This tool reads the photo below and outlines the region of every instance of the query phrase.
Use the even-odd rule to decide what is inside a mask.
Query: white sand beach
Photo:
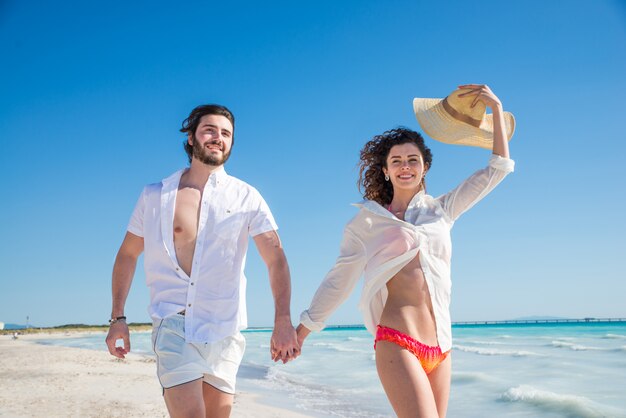
[[[125,360],[115,359],[106,352],[75,348],[37,344],[35,340],[52,336],[47,334],[21,335],[16,341],[7,335],[0,336],[0,417],[24,418],[43,417],[169,417],[161,393],[161,388],[155,376],[155,364],[152,358],[131,353]],[[295,412],[268,406],[258,402],[260,395],[246,392],[236,394],[232,417],[279,418],[296,418],[307,416]]]

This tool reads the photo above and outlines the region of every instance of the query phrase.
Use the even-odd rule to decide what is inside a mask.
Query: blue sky
[[[0,1],[0,188],[4,193],[0,209],[0,322],[45,325],[72,323],[105,324],[110,312],[110,273],[133,206],[144,184],[155,182],[186,165],[179,125],[195,105],[214,102],[227,105],[237,115],[236,143],[226,171],[256,186],[272,207],[291,267],[293,286],[292,315],[295,322],[336,257],[343,226],[355,213],[350,204],[361,199],[356,187],[358,151],[371,136],[400,125],[419,130],[411,105],[413,97],[443,97],[461,83],[487,83],[517,119],[517,129],[510,148],[517,169],[497,190],[459,220],[453,230],[453,321],[494,320],[536,315],[572,317],[624,317],[626,226],[624,218],[626,168],[623,106],[626,87],[626,7],[623,2],[605,0],[560,2],[366,1],[268,2],[88,2]],[[429,175],[429,194],[443,194],[487,162],[488,150],[447,145],[427,139],[435,157]],[[265,268],[252,244],[247,265],[249,318],[252,326],[272,325],[273,305]],[[148,294],[140,264],[125,309],[130,321],[147,322]],[[358,289],[328,322],[359,324]]]

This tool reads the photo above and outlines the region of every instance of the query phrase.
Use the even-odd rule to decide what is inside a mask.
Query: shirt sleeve
[[[514,160],[496,155],[492,155],[486,168],[480,170],[475,173],[450,192],[437,198],[443,209],[451,221],[455,221],[458,217],[473,206],[490,192],[510,173],[514,171]]]
[[[253,237],[259,234],[279,229],[274,219],[269,207],[261,195],[257,193],[257,198],[256,207],[253,211],[249,226],[249,234]]]
[[[312,331],[321,331],[325,326],[325,322],[328,318],[348,297],[354,288],[364,269],[366,263],[365,248],[359,239],[350,231],[346,227],[340,249],[340,254],[334,266],[325,277],[313,298],[310,307],[301,314],[300,321],[303,325]]]
[[[144,217],[146,194],[146,188],[144,188],[136,204],[127,227],[127,231],[131,233],[140,237],[144,237]]]

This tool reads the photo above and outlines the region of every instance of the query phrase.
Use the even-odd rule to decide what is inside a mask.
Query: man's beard
[[[222,150],[222,156],[221,158],[213,154],[212,154],[199,143],[194,135],[192,142],[193,142],[193,156],[204,164],[212,166],[221,166],[227,161],[230,156],[230,149],[227,153]],[[216,144],[218,142],[209,142],[204,145],[215,143]]]

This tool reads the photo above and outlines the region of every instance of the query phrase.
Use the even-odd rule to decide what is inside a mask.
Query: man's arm
[[[275,322],[271,342],[271,356],[274,361],[281,360],[285,363],[296,358],[299,354],[299,347],[295,330],[291,324],[290,307],[291,285],[289,268],[277,231],[270,231],[254,236],[254,240],[260,255],[267,266],[270,282],[275,304]]]
[[[128,295],[135,271],[138,257],[143,252],[144,246],[144,239],[127,231],[123,242],[117,254],[113,270],[112,279],[112,307],[111,318],[119,317],[124,315],[124,307]],[[126,321],[123,320],[112,323],[105,341],[111,355],[123,359],[130,350],[130,340],[128,327]],[[117,339],[123,339],[123,347],[115,347]]]

